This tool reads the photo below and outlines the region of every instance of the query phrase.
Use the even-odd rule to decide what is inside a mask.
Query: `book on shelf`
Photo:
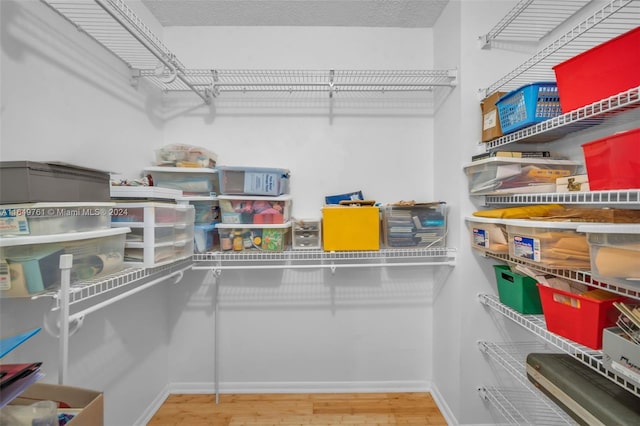
[[[472,161],[477,161],[489,158],[497,157],[504,158],[550,158],[552,154],[548,151],[495,151],[491,152],[487,152],[475,155],[472,156]]]

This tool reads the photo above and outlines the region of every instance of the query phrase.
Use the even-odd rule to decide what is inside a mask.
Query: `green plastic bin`
[[[543,314],[539,292],[536,284],[536,280],[530,277],[520,275],[511,271],[507,265],[493,265],[496,275],[499,298],[500,302],[523,314]]]

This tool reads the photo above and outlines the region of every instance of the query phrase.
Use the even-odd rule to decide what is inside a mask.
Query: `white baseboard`
[[[459,423],[448,405],[445,400],[440,393],[436,385],[432,384],[429,391],[439,409],[441,413],[445,419],[448,425],[459,425]]]
[[[220,383],[218,393],[341,393],[364,392],[426,392],[430,390],[430,383],[425,381],[374,381],[370,382],[226,382]],[[215,393],[215,383],[184,383],[169,383],[169,393]]]
[[[144,411],[138,419],[134,424],[134,426],[144,426],[148,423],[164,402],[171,393],[169,390],[169,384],[159,393]]]

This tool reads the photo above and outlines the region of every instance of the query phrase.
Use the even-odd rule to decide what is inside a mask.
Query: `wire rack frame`
[[[535,423],[544,424],[568,424],[572,425],[576,423],[545,396],[536,390],[535,386],[527,379],[525,361],[527,353],[536,352],[548,352],[543,344],[528,342],[503,342],[499,343],[484,341],[480,341],[478,344],[480,350],[504,369],[530,392],[535,400],[525,400],[528,406],[539,407],[543,409],[534,410],[540,414],[535,417]]]
[[[577,424],[565,416],[554,416],[554,412],[549,412],[548,405],[538,398],[534,399],[531,398],[532,394],[527,390],[511,388],[504,388],[493,386],[486,386],[478,388],[479,396],[486,401],[499,413],[507,420],[508,424],[521,425],[542,425],[546,426],[557,425]]]
[[[602,191],[580,192],[553,193],[520,194],[498,195],[489,195],[485,196],[485,205],[518,205],[535,204],[556,203],[560,204],[611,205],[640,205],[640,189],[632,189],[630,190],[618,190]]]
[[[248,269],[271,268],[278,269],[327,267],[331,268],[339,266],[360,267],[385,266],[430,266],[453,266],[455,262],[456,250],[451,248],[418,248],[416,249],[383,249],[375,251],[327,252],[320,250],[291,250],[280,252],[214,252],[194,255],[192,260],[196,263],[192,269]]]
[[[153,268],[133,267],[126,268],[121,271],[91,280],[84,281],[73,284],[70,289],[69,298],[70,305],[84,301],[116,290],[120,290],[128,286],[141,283],[148,280],[179,270],[191,265],[191,259],[188,258]],[[54,292],[50,292],[35,296],[33,298],[48,297],[53,297],[56,301],[56,309],[61,297],[59,290]]]
[[[244,93],[253,92],[321,92],[326,93],[349,92],[365,92],[432,91],[440,87],[450,88],[456,86],[457,70],[262,70],[237,70],[193,69],[185,71],[185,78],[192,86],[208,88],[215,97],[223,93],[236,92]],[[140,74],[165,91],[186,91],[190,89],[181,80],[167,83],[158,78],[152,70],[144,70]]]
[[[630,285],[626,287],[621,285],[598,280],[592,277],[589,271],[583,271],[567,269],[562,269],[548,268],[517,258],[512,257],[507,254],[495,253],[487,250],[482,252],[485,256],[512,263],[521,264],[546,274],[568,279],[572,281],[594,287],[600,288],[625,296],[640,300],[640,288]]]
[[[132,69],[155,69],[158,64],[158,58],[162,57],[171,62],[178,67],[184,68],[182,65],[161,41],[134,13],[125,3],[124,0],[40,0],[50,7],[127,64]]]
[[[552,67],[559,63],[600,44],[605,41],[622,34],[638,26],[640,15],[640,2],[636,0],[613,0],[568,31],[540,50],[519,66],[484,90],[485,96],[499,90],[510,91],[534,81],[555,81],[555,77]]]
[[[618,114],[640,107],[640,87],[636,87],[602,100],[541,122],[517,131],[497,138],[485,144],[485,150],[490,151],[508,144],[518,142],[547,142],[558,139],[570,133],[601,124],[606,117]]]
[[[522,0],[515,6],[486,34],[479,37],[483,47],[491,47],[494,42],[499,40],[518,41],[538,41],[585,6],[591,0]]]
[[[592,349],[557,335],[548,331],[546,327],[546,323],[542,315],[524,315],[505,305],[499,302],[498,296],[485,294],[479,294],[478,297],[481,303],[530,331],[547,342],[550,343],[562,351],[573,356],[581,362],[635,395],[640,397],[640,387],[624,378],[604,368],[603,361],[603,355],[601,351]]]

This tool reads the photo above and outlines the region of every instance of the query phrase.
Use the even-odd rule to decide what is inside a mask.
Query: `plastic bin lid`
[[[185,167],[153,166],[149,166],[142,169],[146,172],[157,172],[180,173],[209,173],[213,174],[217,173],[217,170],[212,168],[197,168]]]
[[[61,234],[57,234],[30,236],[24,236],[6,237],[0,238],[0,247],[19,246],[25,245],[40,244],[54,243],[74,241],[90,239],[94,238],[107,237],[124,234],[131,232],[130,228],[126,227],[119,227],[117,228],[113,228],[83,232],[77,232]]]
[[[44,209],[53,208],[57,209],[72,208],[79,208],[102,207],[107,208],[115,206],[116,202],[37,202],[33,203],[7,204],[0,205],[0,210],[13,209]],[[48,217],[44,215],[39,215],[37,216],[32,216],[33,218]]]
[[[578,232],[591,233],[623,234],[640,234],[640,224],[629,224],[631,223],[617,224],[601,223],[597,224],[595,223],[591,223],[586,225],[581,225],[577,228]]]
[[[292,199],[291,195],[287,194],[276,196],[269,196],[247,195],[219,195],[217,198],[220,200],[250,200],[257,201],[255,200],[274,201],[288,201]]]
[[[503,221],[506,225],[522,227],[539,228],[563,229],[576,230],[579,226],[586,225],[590,225],[594,222],[580,222],[558,221],[540,221],[524,219],[503,219]]]
[[[194,230],[199,231],[210,231],[215,229],[216,227],[216,223],[212,223],[210,224],[198,224],[194,225]]]
[[[218,223],[214,226],[219,229],[283,229],[291,227],[291,223],[292,222],[288,221],[282,224],[231,224]]]
[[[467,216],[469,217],[465,217],[465,221],[468,222],[474,222],[492,224],[505,224],[505,219],[499,218],[475,217],[477,216]]]
[[[559,159],[539,158],[524,158],[502,157],[491,157],[471,162],[464,165],[465,169],[474,167],[475,166],[493,163],[512,164],[531,164],[554,165],[573,165],[578,166],[582,164],[576,161]]]

